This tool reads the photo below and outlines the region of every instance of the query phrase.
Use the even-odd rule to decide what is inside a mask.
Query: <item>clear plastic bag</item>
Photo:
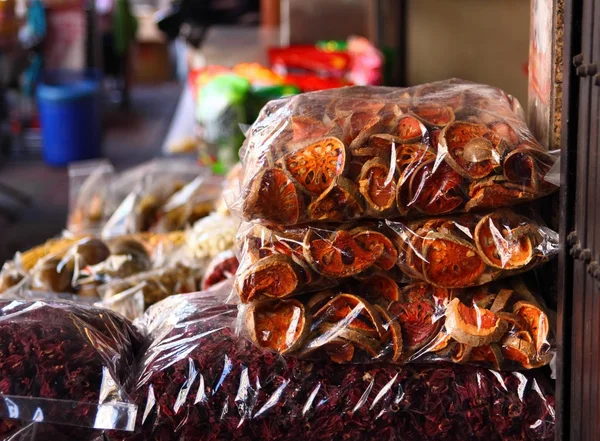
[[[260,350],[230,330],[233,309],[225,305],[216,305],[205,292],[198,295],[182,296],[168,306],[156,305],[147,312],[151,343],[142,358],[142,365],[132,394],[140,407],[135,434],[109,434],[110,441],[256,440],[365,441],[387,440],[408,441],[552,441],[555,435],[554,388],[542,372],[498,372],[483,368],[448,364],[397,366],[388,364],[368,365],[341,365],[277,356]]]
[[[53,435],[62,440],[96,440],[100,429],[133,430],[138,406],[125,393],[125,383],[131,374],[137,351],[141,349],[142,339],[131,323],[120,316],[104,309],[55,300],[26,301],[16,300],[1,300],[0,305],[0,410],[0,439],[25,436],[32,422],[41,424],[30,429],[37,432],[38,439],[52,439],[39,434]]]
[[[236,277],[236,288],[242,303],[263,298],[284,298],[315,290],[334,286],[350,277],[361,279],[383,272],[394,280],[413,279],[424,280],[436,286],[446,288],[459,288],[479,285],[531,269],[550,259],[558,252],[558,238],[556,233],[536,221],[516,213],[510,209],[503,209],[488,213],[473,213],[420,220],[405,224],[391,221],[363,221],[339,225],[317,224],[284,228],[271,228],[249,223],[242,224],[235,243],[241,264]]]
[[[108,160],[94,160],[74,163],[69,166],[69,213],[67,223],[67,229],[74,234],[96,234],[115,208],[116,202],[112,196],[111,189],[112,182],[115,177],[115,170]]]
[[[475,364],[495,369],[529,369],[549,364],[554,354],[553,320],[538,298],[532,295],[525,285],[518,280],[511,279],[475,288],[451,289],[438,288],[424,282],[414,282],[406,285],[397,283],[387,276],[381,274],[306,296],[285,300],[264,300],[241,306],[240,318],[250,339],[258,346],[264,349],[308,359],[325,359],[340,363],[391,362],[401,364],[420,362],[446,361]]]
[[[454,212],[513,205],[548,194],[558,188],[543,179],[555,160],[534,138],[526,126],[519,103],[499,89],[460,80],[449,80],[405,89],[366,87],[350,87],[305,94],[268,103],[253,126],[240,155],[245,171],[241,193],[230,208],[246,220],[288,226],[311,221],[341,222],[364,217],[378,218],[435,216]]]

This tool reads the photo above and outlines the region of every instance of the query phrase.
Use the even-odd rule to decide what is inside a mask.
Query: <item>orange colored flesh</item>
[[[463,198],[460,196],[459,189],[464,179],[448,165],[443,163],[433,173],[434,162],[422,166],[411,181],[410,192],[412,196],[412,201],[417,208],[424,213],[431,215],[437,215],[447,213],[456,209],[463,203]]]
[[[412,110],[414,114],[415,114],[427,122],[434,125],[443,125],[448,124],[451,120],[452,116],[451,111],[448,107],[433,105],[424,105]]]
[[[368,184],[368,198],[375,204],[376,208],[383,210],[392,206],[394,201],[396,189],[396,182],[392,178],[386,186],[385,182],[390,171],[382,167],[372,167],[368,172],[367,176]]]
[[[465,323],[480,329],[487,329],[494,328],[498,322],[498,318],[495,314],[488,310],[481,308],[470,307],[463,304],[464,303],[459,303],[458,310],[460,316]]]
[[[426,263],[422,266],[428,280],[437,285],[448,288],[454,288],[472,286],[476,284],[478,278],[482,275],[486,268],[485,263],[473,249],[448,239],[437,238],[432,240],[428,245],[425,257]]]
[[[401,119],[398,125],[398,137],[405,141],[410,141],[418,139],[423,135],[420,122],[415,118],[409,116]]]
[[[257,198],[254,206],[249,206],[248,209],[253,218],[260,218],[286,225],[297,223],[300,215],[300,200],[295,185],[282,170],[273,168],[265,171],[261,178],[259,185]]]
[[[493,220],[489,219],[481,228],[477,239],[480,247],[486,258],[500,267],[510,268],[520,266],[529,259],[533,250],[530,239],[525,235],[521,237],[517,240],[507,241],[504,237],[500,238],[495,238],[492,232],[490,224]],[[502,231],[501,224],[497,231]]]
[[[475,179],[480,179],[490,174],[494,166],[490,160],[485,160],[477,162],[471,162],[464,159],[463,155],[465,147],[469,141],[478,138],[482,138],[487,130],[482,125],[458,122],[448,128],[445,137],[449,153],[459,166],[467,172],[469,176]]]
[[[361,232],[354,236],[354,239],[359,246],[368,251],[377,251],[379,247],[383,247],[383,252],[376,262],[377,265],[382,269],[389,270],[395,266],[398,258],[398,253],[394,245],[391,240],[381,233],[372,231],[367,231],[365,232]]]
[[[259,344],[264,347],[281,352],[286,350],[295,343],[302,333],[305,325],[305,320],[302,308],[298,306],[297,302],[283,302],[279,303],[271,302],[268,305],[268,311],[255,311],[255,331]]]

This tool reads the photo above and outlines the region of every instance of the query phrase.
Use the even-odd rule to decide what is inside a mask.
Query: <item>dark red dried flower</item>
[[[65,400],[81,403],[99,404],[103,381],[109,374],[116,383],[105,398],[106,402],[126,399],[122,387],[130,374],[135,358],[135,353],[141,345],[141,337],[128,321],[112,311],[81,305],[49,301],[0,301],[0,395]],[[95,419],[89,408],[74,407],[66,412],[66,407],[49,401],[38,405],[45,421],[62,421],[76,425]],[[80,441],[97,437],[100,432],[85,428],[50,424],[37,424],[35,439],[76,440]],[[12,436],[20,431],[27,432],[31,422],[9,419],[0,419],[0,439]],[[8,404],[0,400],[0,407]],[[2,407],[0,415],[7,415]]]
[[[446,364],[397,366],[371,365],[367,366],[309,362],[261,351],[228,329],[236,311],[226,312],[223,307],[189,315],[190,304],[179,308],[178,326],[169,320],[168,329],[154,328],[151,334],[155,337],[143,359],[143,368],[133,395],[139,405],[137,433],[113,433],[110,438],[116,441],[218,441],[225,440],[248,441],[341,441],[345,440],[446,441],[549,441],[555,439],[553,387],[538,373],[500,373],[482,368]]]

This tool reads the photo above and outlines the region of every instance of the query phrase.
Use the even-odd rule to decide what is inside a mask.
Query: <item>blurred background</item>
[[[527,105],[531,12],[551,6],[553,2],[517,0],[197,0],[0,0],[0,261],[60,233],[66,223],[74,183],[84,174],[110,164],[111,169],[121,171],[161,156],[177,156],[224,174],[237,160],[237,151],[244,138],[243,132],[267,100],[297,93],[352,84],[403,86],[456,77],[499,86]]]

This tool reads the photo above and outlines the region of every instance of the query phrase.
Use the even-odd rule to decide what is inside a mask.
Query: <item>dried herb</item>
[[[126,397],[121,387],[129,376],[135,359],[135,352],[140,348],[141,338],[128,321],[111,311],[76,304],[47,301],[28,302],[24,301],[1,301],[0,306],[0,395],[72,401],[76,403],[95,403],[117,401],[124,401]],[[81,422],[93,420],[89,408],[73,407],[71,413],[64,415],[65,407],[49,401],[38,404],[45,421],[60,419],[75,425],[86,426]],[[51,433],[56,440],[90,440],[95,431],[87,428],[42,424],[37,429],[36,439],[50,439]],[[0,440],[28,426],[31,422],[0,418]],[[107,388],[107,375],[116,383]]]
[[[227,326],[235,315],[235,310],[228,316],[224,309],[203,311],[190,317],[188,305],[179,308],[179,322],[176,326],[172,316],[151,332],[155,338],[143,359],[144,364],[133,395],[139,405],[137,433],[112,433],[109,439],[121,441],[205,441],[228,440],[245,441],[324,440],[469,441],[549,441],[555,438],[553,389],[539,373],[499,373],[487,369],[443,364],[400,367],[377,365],[337,365],[333,363],[313,363],[260,351],[247,341],[236,336]]]

